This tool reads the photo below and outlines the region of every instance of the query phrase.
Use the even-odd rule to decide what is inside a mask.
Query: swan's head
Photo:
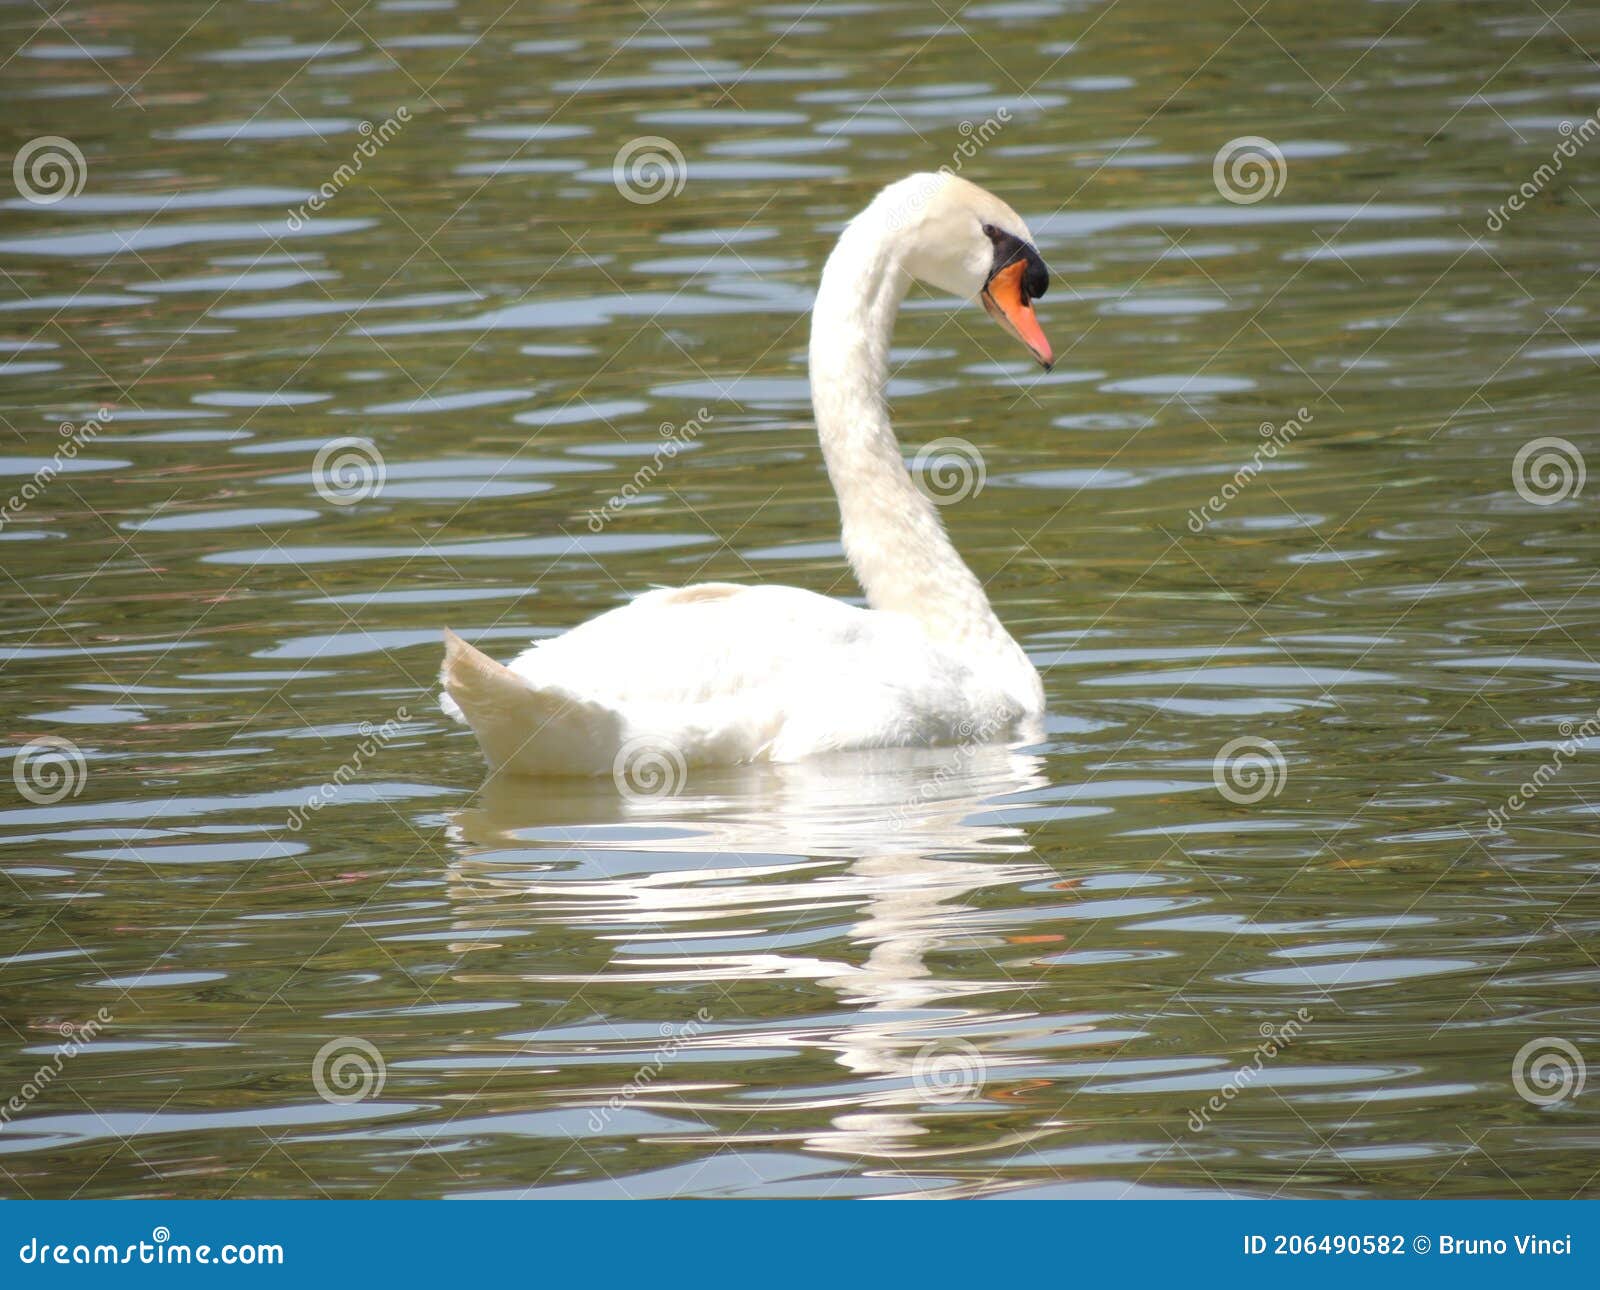
[[[915,280],[967,299],[977,298],[1000,325],[1022,342],[1047,370],[1054,357],[1034,311],[1032,302],[1047,293],[1050,275],[1022,218],[998,197],[956,175],[940,172],[913,175],[885,189],[877,201],[886,202],[903,240],[902,265]]]

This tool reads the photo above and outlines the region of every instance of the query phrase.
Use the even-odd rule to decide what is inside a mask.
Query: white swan
[[[936,510],[911,480],[888,419],[884,397],[890,334],[911,279],[968,299],[975,297],[1048,368],[1053,356],[1031,306],[1049,281],[1025,223],[1005,203],[964,179],[942,173],[915,175],[888,186],[846,227],[825,266],[813,310],[810,352],[812,398],[822,451],[841,510],[843,548],[872,608],[866,610],[797,588],[716,583],[653,590],[501,665],[446,630],[443,710],[470,725],[492,770],[542,775],[675,774],[687,765],[796,760],[825,751],[1002,741],[1033,736],[1045,704],[1039,673],[995,616],[983,588],[950,543]]]

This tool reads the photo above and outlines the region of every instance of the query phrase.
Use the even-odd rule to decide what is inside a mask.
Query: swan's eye
[[[1024,256],[1025,243],[1021,239],[990,224],[985,224],[982,229],[993,245],[993,261],[991,276]]]

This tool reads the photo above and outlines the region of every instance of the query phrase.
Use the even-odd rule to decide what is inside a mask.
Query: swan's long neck
[[[811,391],[823,456],[840,505],[844,551],[873,609],[899,612],[919,621],[932,638],[983,658],[1023,700],[1042,702],[1037,673],[994,614],[984,589],[950,542],[936,508],[911,479],[889,421],[885,398],[891,333],[910,280],[900,260],[901,239],[892,205],[880,199],[849,224],[825,265],[813,311],[810,356]]]

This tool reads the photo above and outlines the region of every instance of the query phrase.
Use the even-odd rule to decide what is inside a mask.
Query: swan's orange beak
[[[982,290],[981,299],[986,310],[1001,326],[1025,345],[1047,371],[1052,367],[1053,353],[1050,344],[1044,334],[1024,288],[1024,274],[1028,266],[1024,260],[1017,259],[994,274]]]

